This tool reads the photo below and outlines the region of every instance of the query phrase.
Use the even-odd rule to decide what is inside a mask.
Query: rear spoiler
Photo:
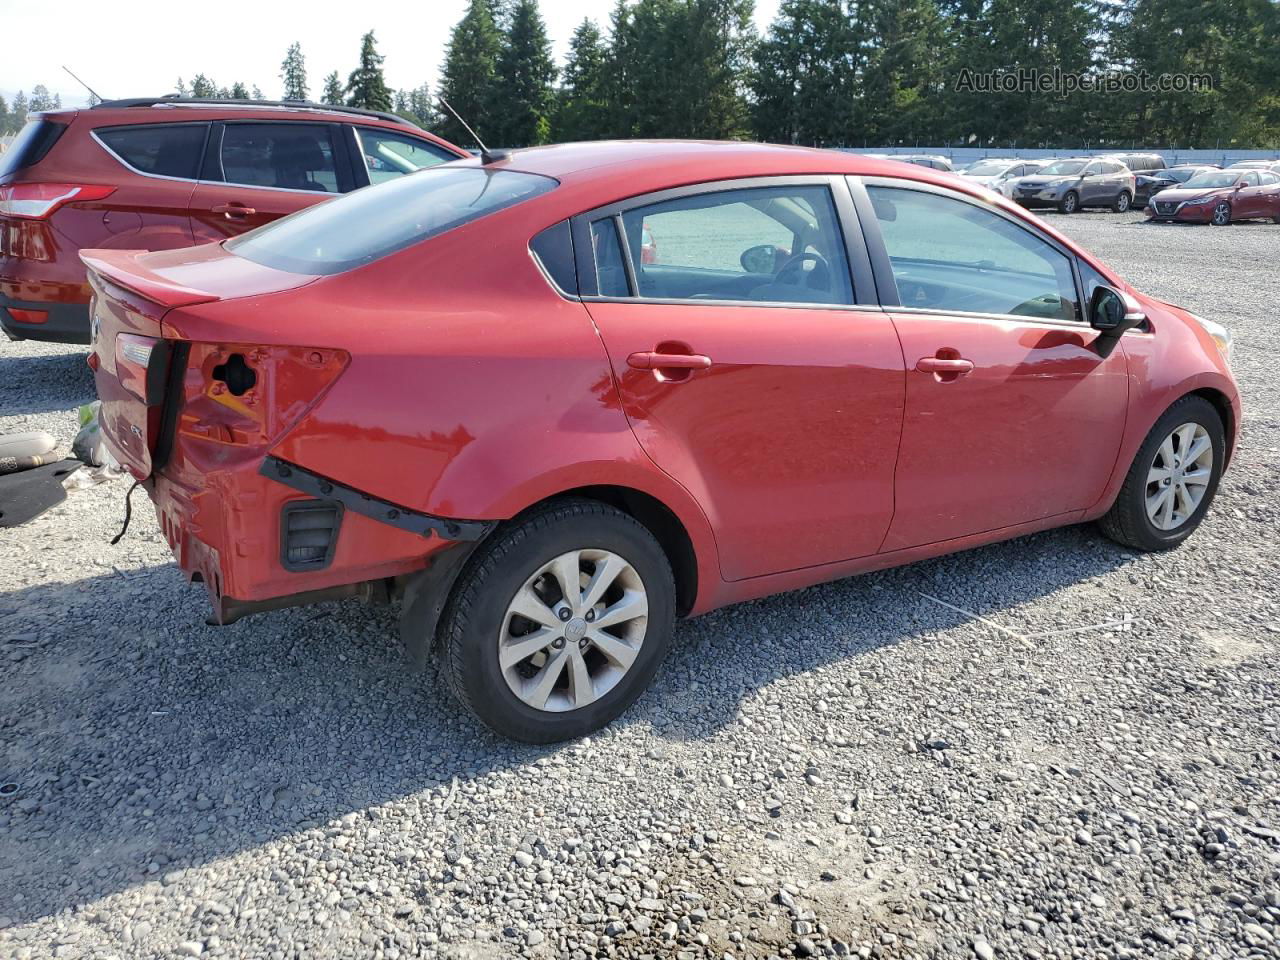
[[[221,298],[217,295],[178,284],[147,268],[140,259],[150,251],[140,250],[87,249],[80,251],[80,258],[90,270],[114,284],[167,308],[175,308],[216,301]]]

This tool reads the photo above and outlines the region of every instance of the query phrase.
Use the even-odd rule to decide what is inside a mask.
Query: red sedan
[[[1145,211],[1148,219],[1156,221],[1175,221],[1226,226],[1236,221],[1252,219],[1270,219],[1280,224],[1280,175],[1266,171],[1230,169],[1204,171],[1187,180],[1182,186],[1165,189],[1151,197]]]
[[[928,169],[834,152],[744,144],[646,143],[562,145],[443,165],[342,197],[223,243],[157,254],[85,251],[95,295],[93,354],[107,443],[150,494],[181,569],[207,587],[218,623],[257,611],[339,597],[401,601],[403,639],[418,657],[437,649],[453,692],[491,728],[538,743],[582,735],[610,721],[641,694],[663,659],[677,616],[1063,525],[1097,519],[1108,536],[1143,551],[1175,547],[1201,523],[1235,444],[1241,414],[1226,329],[1142,294],[1041,221],[982,189]],[[661,237],[662,258],[645,258],[645,237]]]

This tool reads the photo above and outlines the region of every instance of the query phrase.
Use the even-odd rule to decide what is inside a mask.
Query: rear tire
[[[1211,224],[1215,226],[1229,226],[1232,221],[1232,209],[1230,204],[1226,201],[1222,201],[1215,206],[1211,216]]]
[[[1078,211],[1079,207],[1079,196],[1073,191],[1069,191],[1059,202],[1058,208],[1060,213],[1067,214],[1072,214]]]
[[[1174,403],[1154,425],[1136,455],[1114,505],[1097,523],[1104,534],[1115,542],[1146,552],[1175,548],[1199,526],[1215,496],[1225,461],[1225,429],[1218,411],[1203,397],[1190,395]],[[1196,454],[1202,436],[1209,441],[1209,448]],[[1207,477],[1197,474],[1207,466],[1209,470]],[[1192,453],[1191,462],[1184,462],[1187,453]]]
[[[1129,211],[1131,204],[1131,197],[1127,191],[1121,191],[1113,203],[1112,208],[1114,212],[1123,214]]]
[[[675,587],[669,561],[652,534],[632,517],[597,501],[574,499],[553,502],[491,536],[469,561],[441,617],[439,655],[446,682],[456,698],[493,731],[522,742],[544,744],[580,737],[600,729],[626,710],[648,687],[665,656],[674,627]],[[609,581],[598,597],[592,595],[592,583]],[[560,585],[577,578],[566,591]]]

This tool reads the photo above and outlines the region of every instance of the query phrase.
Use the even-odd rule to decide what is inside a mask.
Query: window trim
[[[119,124],[101,126],[90,130],[89,135],[109,157],[134,174],[154,179],[185,183],[201,183],[204,170],[213,122],[205,120],[165,123]],[[99,135],[99,130],[129,130],[171,127],[197,127],[204,126],[204,142],[199,152],[200,156],[195,178],[177,177],[147,172],[135,167],[112,149]]]
[[[233,119],[213,121],[216,131],[212,130],[206,140],[206,146],[199,183],[259,190],[267,190],[315,196],[333,197],[346,195],[357,188],[350,175],[348,146],[340,132],[334,130],[344,124],[330,121],[310,120],[244,119]],[[337,191],[333,193],[239,182],[227,180],[222,161],[222,149],[226,126],[237,125],[277,126],[286,124],[327,128],[333,160]]]
[[[762,176],[708,181],[636,195],[582,212],[571,218],[571,228],[580,289],[579,299],[588,302],[640,303],[657,305],[774,307],[837,310],[882,310],[879,299],[866,299],[876,291],[874,275],[857,213],[843,175],[837,174]],[[687,299],[639,297],[627,238],[621,222],[622,214],[633,209],[676,199],[747,189],[784,187],[789,186],[821,186],[829,189],[839,235],[844,245],[853,304],[839,304],[781,301]],[[627,298],[599,295],[590,231],[592,223],[605,218],[616,218],[631,295]]]
[[[849,176],[847,179],[862,222],[882,307],[891,312],[1005,320],[1063,327],[1074,330],[1090,329],[1079,255],[1051,236],[1041,232],[1015,215],[988,201],[941,186],[898,178]],[[1077,319],[1069,320],[1029,317],[1024,315],[914,307],[902,304],[892,266],[867,188],[869,186],[883,187],[933,194],[963,202],[997,216],[1045,243],[1066,257],[1071,268],[1077,299]],[[1102,276],[1094,265],[1089,265]]]

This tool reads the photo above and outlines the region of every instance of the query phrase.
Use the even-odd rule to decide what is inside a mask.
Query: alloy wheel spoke
[[[627,591],[620,600],[608,608],[595,620],[593,625],[598,628],[613,626],[648,614],[647,599],[644,593],[637,591]]]
[[[1212,473],[1211,469],[1205,468],[1200,468],[1183,474],[1183,482],[1190,486],[1207,486],[1210,480]]]
[[[1208,436],[1203,436],[1197,439],[1193,439],[1188,450],[1183,458],[1183,463],[1184,467],[1188,467],[1200,459],[1200,458],[1210,446],[1211,442]]]
[[[525,683],[523,699],[532,706],[541,709],[545,708],[549,697],[557,682],[569,658],[567,647],[554,652],[539,673]]]
[[[1149,484],[1156,483],[1160,483],[1166,479],[1170,478],[1172,474],[1172,470],[1166,467],[1157,467],[1153,466],[1149,472],[1147,482]]]
[[[523,637],[513,639],[501,646],[499,659],[501,667],[504,671],[546,648],[560,635],[559,631],[543,627]]]
[[[550,571],[560,585],[565,603],[569,605],[575,616],[582,612],[582,596],[580,562],[580,555],[578,551],[572,551],[556,558],[550,565]]]
[[[582,606],[584,610],[592,609],[602,598],[607,589],[628,566],[624,560],[615,554],[608,554],[604,560],[597,564],[595,572],[583,593]]]
[[[1176,498],[1172,487],[1168,491],[1168,497],[1164,500],[1163,518],[1164,529],[1169,529],[1175,525],[1174,518]]]
[[[616,637],[602,630],[592,629],[588,634],[588,638],[594,646],[609,660],[616,665],[624,669],[628,668],[634,661],[638,653],[637,649]]]
[[[1188,462],[1188,452],[1193,443],[1196,429],[1196,425],[1188,423],[1183,425],[1176,431],[1178,438],[1178,457],[1184,465]]]
[[[1159,516],[1165,504],[1172,495],[1172,486],[1167,486],[1161,488],[1157,494],[1148,498],[1148,516],[1155,522],[1159,522]]]
[[[1159,449],[1160,462],[1165,469],[1172,469],[1174,460],[1173,437],[1171,433],[1163,442]]]
[[[575,649],[568,658],[569,670],[569,695],[575,707],[581,707],[587,705],[595,699],[595,695],[591,675],[585,660],[579,651]]]
[[[534,591],[531,586],[525,585],[517,594],[510,607],[510,613],[517,614],[543,627],[555,630],[560,629],[562,625],[558,617]]]

